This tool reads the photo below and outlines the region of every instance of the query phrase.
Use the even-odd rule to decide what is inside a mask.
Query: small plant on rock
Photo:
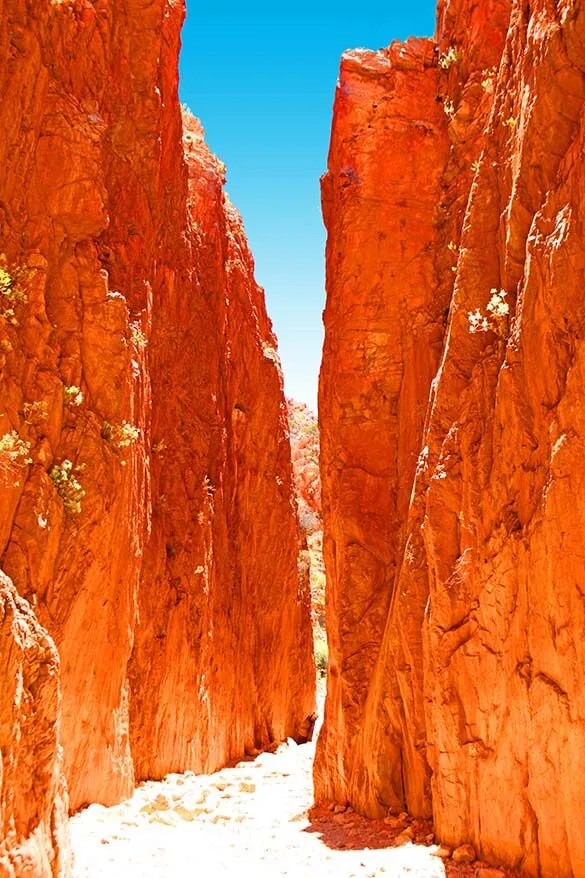
[[[83,393],[79,387],[74,385],[64,387],[64,399],[66,404],[73,407],[77,407],[82,404],[84,397]]]
[[[454,46],[450,46],[448,50],[440,56],[439,61],[439,65],[442,69],[447,70],[454,64],[457,63],[461,60],[461,57],[457,50]]]
[[[495,288],[490,291],[491,297],[486,307],[487,314],[482,313],[479,308],[472,312],[468,312],[469,332],[474,333],[492,331],[501,337],[506,335],[507,322],[509,313],[509,306],[506,300],[507,292],[503,290],[499,291]]]
[[[23,405],[23,412],[25,420],[28,424],[38,421],[43,421],[47,420],[49,416],[48,407],[48,403],[44,401],[35,401],[33,402],[28,402]]]
[[[451,119],[454,117],[456,111],[455,110],[454,102],[448,99],[443,102],[443,108],[446,115]]]
[[[314,640],[314,648],[316,669],[321,677],[326,675],[328,663],[328,644],[326,639],[325,639],[319,637]]]
[[[75,474],[80,472],[81,467],[75,467],[70,460],[66,459],[60,464],[56,464],[49,470],[49,475],[59,495],[63,501],[65,510],[74,514],[79,514],[81,511],[81,503],[86,493]]]
[[[495,83],[497,75],[497,67],[492,67],[492,68],[484,70],[482,76],[483,77],[481,83],[482,87],[487,94],[492,94],[495,87]]]
[[[25,273],[25,269],[18,269],[17,271],[9,272],[6,266],[6,257],[0,254],[0,317],[12,325],[17,326],[18,322],[16,315],[16,306],[26,303],[27,297],[25,292],[22,287],[22,283]]]
[[[17,432],[14,430],[0,437],[0,461],[21,466],[28,465],[33,462],[29,456],[31,447],[31,443],[25,440],[21,439]]]
[[[130,324],[130,335],[132,343],[137,350],[144,350],[148,343],[148,341],[139,324],[135,322]]]
[[[124,420],[121,424],[113,425],[108,422],[104,422],[102,429],[102,437],[116,445],[118,448],[123,449],[133,445],[138,439],[140,435],[140,429]]]

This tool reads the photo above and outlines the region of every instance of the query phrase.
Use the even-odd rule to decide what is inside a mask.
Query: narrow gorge
[[[78,878],[108,874],[105,846],[118,850],[117,823],[168,833],[149,875],[186,875],[190,859],[170,868],[175,837],[212,857],[204,870],[216,874],[375,876],[585,878],[585,844],[580,824],[585,746],[585,540],[585,423],[585,232],[585,4],[579,0],[438,0],[436,35],[343,54],[336,88],[328,166],[320,187],[327,234],[325,336],[319,386],[319,430],[305,406],[285,400],[278,348],[239,213],[224,191],[226,169],[206,145],[202,125],[179,100],[178,65],[186,0],[0,0],[0,878]],[[97,828],[83,865],[72,855],[69,816],[82,821],[91,805],[112,828]],[[242,823],[231,866],[222,860],[229,820]],[[322,728],[316,702],[315,658],[328,683]],[[236,817],[214,811],[208,801],[233,798]],[[246,833],[266,844],[268,860],[244,847]],[[256,795],[255,769],[263,796],[250,808],[236,797]],[[110,873],[147,877],[144,863]],[[183,786],[196,804],[185,811]]]

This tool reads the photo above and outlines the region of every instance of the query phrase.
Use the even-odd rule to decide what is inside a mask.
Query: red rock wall
[[[308,590],[296,571],[297,534],[284,397],[275,344],[239,218],[223,196],[221,165],[206,152],[194,122],[184,136],[177,90],[177,62],[184,3],[90,0],[30,4],[21,0],[1,0],[0,9],[0,253],[10,282],[1,289],[0,352],[0,440],[15,430],[27,448],[0,447],[0,563],[55,640],[62,660],[62,742],[72,810],[94,801],[113,803],[131,792],[136,778],[182,769],[205,770],[270,741],[304,734],[313,706],[314,683]],[[67,480],[66,459],[76,467]]]
[[[323,211],[328,231],[325,339],[319,401],[325,561],[327,570],[327,610],[329,665],[325,723],[316,748],[315,783],[317,800],[357,801],[352,792],[361,764],[359,737],[370,684],[377,663],[399,562],[400,530],[406,516],[430,385],[439,361],[449,291],[440,286],[434,217],[441,195],[441,175],[449,154],[443,105],[438,101],[438,75],[433,42],[414,40],[380,53],[357,51],[344,55],[335,99],[333,132],[327,174],[323,180]]]
[[[305,514],[308,523],[305,529],[309,532],[320,527],[321,519],[321,486],[319,462],[320,447],[317,417],[310,407],[304,403],[288,399],[287,401],[292,459],[296,493],[301,521]]]
[[[324,208],[329,230],[327,333],[321,384],[321,421],[329,597],[328,616],[334,647],[324,736],[317,754],[316,787],[319,798],[348,799],[366,814],[407,807],[415,813],[433,813],[439,837],[450,845],[470,841],[486,859],[524,868],[529,875],[576,876],[585,872],[585,849],[577,826],[582,797],[578,781],[583,745],[581,649],[582,581],[580,373],[583,249],[580,221],[583,133],[585,14],[580,3],[551,5],[442,3],[439,10],[439,55],[454,45],[460,60],[436,72],[438,93],[454,103],[445,120],[451,146],[442,173],[432,235],[439,285],[448,273],[443,257],[450,239],[456,245],[453,293],[437,373],[429,392],[421,381],[416,401],[426,409],[424,430],[413,423],[411,410],[380,428],[377,443],[413,442],[419,456],[418,469],[403,467],[360,502],[358,491],[340,508],[353,471],[365,480],[373,470],[369,449],[334,441],[349,414],[367,426],[373,406],[359,356],[342,346],[343,330],[357,312],[356,277],[365,282],[361,295],[378,292],[362,265],[368,241],[393,229],[392,221],[375,216],[370,229],[357,190],[352,206],[344,206],[346,186],[338,171],[336,143],[365,117],[372,95],[364,92],[348,123],[343,95],[338,92]],[[358,589],[344,585],[355,573],[346,545],[363,545],[365,533],[379,535],[391,575],[360,562]],[[492,289],[506,291],[511,313],[487,332],[470,333],[469,311],[486,315]],[[376,151],[378,165],[412,162],[399,136]],[[389,497],[408,499],[385,532],[376,522]],[[417,323],[402,321],[393,341],[404,349],[415,343]],[[355,349],[367,349],[375,317],[352,333]],[[424,377],[429,346],[416,345],[413,375]],[[411,264],[400,252],[393,255],[392,274],[402,279]],[[412,212],[405,217],[405,235],[415,238],[421,225]],[[412,182],[411,199],[431,179],[427,170]],[[390,272],[380,287],[389,300],[398,285]],[[421,119],[419,88],[405,118]],[[408,297],[413,304],[430,289],[416,282]],[[360,162],[364,139],[346,160],[346,166]],[[382,407],[385,387],[379,383],[374,400]],[[388,187],[377,185],[378,199]]]
[[[283,390],[276,348],[262,293],[253,278],[253,264],[240,219],[222,191],[224,168],[207,150],[197,121],[186,118],[185,142],[189,169],[189,225],[194,257],[184,295],[178,295],[177,280],[169,278],[163,294],[169,304],[154,316],[152,345],[153,439],[153,519],[142,579],[153,586],[140,588],[140,622],[132,664],[133,697],[132,708],[133,749],[138,777],[150,777],[187,768],[210,771],[234,757],[290,736],[301,739],[308,730],[306,719],[314,712],[308,582],[299,580],[296,562],[299,541]]]
[[[142,548],[150,512],[146,467],[149,387],[144,351],[133,346],[130,322],[147,324],[152,300],[150,288],[154,221],[132,160],[146,178],[157,177],[158,162],[151,145],[161,129],[151,57],[157,57],[162,4],[150,6],[150,33],[135,33],[135,4],[84,3],[36,4],[6,0],[0,16],[0,120],[1,249],[11,276],[26,266],[30,274],[21,281],[28,301],[15,306],[17,326],[1,319],[2,366],[0,436],[14,429],[30,444],[30,467],[21,459],[5,475],[2,493],[1,564],[53,637],[60,651],[63,699],[62,733],[72,809],[91,801],[115,802],[132,790],[134,780],[128,735],[128,690],[126,668],[131,653]],[[134,247],[132,284],[113,269],[112,254],[104,236],[112,221],[112,202],[120,212],[133,201],[132,242]],[[82,469],[75,475],[84,492],[81,514],[66,510],[48,472],[67,459]],[[121,448],[117,439],[104,439],[104,424],[120,429],[125,421],[139,430],[137,442]],[[123,155],[124,173],[112,188],[111,175],[119,156]],[[67,399],[65,387],[80,387],[83,397]],[[129,64],[137,78],[135,97],[131,94]],[[150,96],[142,110],[137,96],[144,91]],[[27,417],[27,405],[43,406]]]
[[[579,780],[584,750],[582,646],[584,572],[579,560],[582,550],[582,359],[583,355],[582,276],[585,256],[580,217],[583,188],[583,109],[585,105],[585,11],[580,4],[564,5],[554,15],[547,3],[514,6],[484,151],[468,208],[446,346],[431,415],[432,455],[424,534],[429,564],[430,606],[425,620],[427,717],[436,819],[440,834],[446,841],[468,837],[486,857],[520,866],[532,875],[577,876],[585,872],[585,846],[578,826],[584,798]],[[466,312],[485,308],[492,288],[508,292],[511,319],[496,332],[470,334]]]
[[[59,659],[54,644],[39,624],[27,603],[19,598],[10,580],[0,572],[0,672],[2,683],[0,690],[0,873],[7,878],[35,875],[44,878],[69,875],[67,832],[67,802],[59,743],[60,690],[59,685]]]

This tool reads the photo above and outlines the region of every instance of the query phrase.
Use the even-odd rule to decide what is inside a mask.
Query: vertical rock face
[[[313,632],[315,640],[315,656],[317,668],[322,674],[327,658],[325,623],[325,573],[323,557],[323,535],[321,513],[321,483],[319,462],[320,454],[320,443],[317,417],[309,405],[288,398],[287,403],[294,479],[300,527],[305,539],[299,557],[299,566],[301,570],[308,568],[311,593]]]
[[[327,569],[329,668],[324,728],[318,742],[315,770],[317,799],[355,800],[351,793],[361,761],[359,738],[370,684],[378,658],[399,561],[400,531],[406,516],[430,385],[438,364],[448,297],[438,282],[434,216],[441,197],[441,175],[449,154],[445,117],[438,95],[438,75],[433,42],[414,40],[385,52],[352,52],[344,56],[335,100],[333,133],[328,173],[323,180],[323,211],[328,230],[326,332],[320,387],[320,418],[325,562]]]
[[[60,699],[59,680],[59,660],[54,644],[39,624],[27,603],[19,598],[10,580],[0,572],[0,672],[2,683],[0,690],[0,873],[7,878],[32,875],[44,878],[68,875],[66,824],[67,804],[58,737]]]
[[[372,389],[373,369],[364,374],[360,349],[367,351],[377,318],[353,326],[360,295],[369,303],[382,290],[382,316],[391,316],[398,283],[388,275],[378,286],[363,269],[369,241],[394,229],[397,211],[389,219],[375,214],[389,187],[378,183],[373,211],[359,215],[361,193],[356,183],[351,206],[337,156],[339,140],[365,117],[372,98],[363,92],[348,121],[345,59],[336,102],[329,174],[324,184],[324,210],[329,230],[327,333],[321,384],[321,431],[330,642],[333,652],[325,731],[317,753],[316,788],[320,798],[348,799],[368,814],[406,806],[415,813],[433,813],[439,837],[450,844],[471,841],[486,859],[521,867],[534,876],[578,876],[585,870],[585,846],[577,824],[583,798],[578,780],[584,747],[582,648],[583,603],[582,450],[582,281],[584,258],[580,217],[582,201],[585,13],[580,4],[517,3],[440,4],[436,89],[446,109],[443,127],[451,141],[448,156],[437,170],[433,161],[411,184],[410,205],[438,171],[440,186],[426,258],[435,248],[436,287],[425,278],[405,294],[412,307],[425,296],[450,308],[434,344],[419,344],[417,320],[394,321],[392,342],[400,351],[414,347],[413,366],[398,377],[417,382],[417,392],[393,420],[379,420],[375,441],[365,431],[375,407],[384,408],[385,384]],[[367,493],[374,444],[400,449],[403,442],[419,460],[406,467],[398,452],[376,453],[376,460],[391,460],[397,470]],[[396,134],[376,150],[376,163],[385,168],[414,161]],[[348,546],[358,553],[378,533],[385,568],[360,562],[357,575]],[[360,162],[372,130],[350,144],[343,162],[348,169]],[[361,447],[348,445],[343,432],[349,417],[362,424]],[[421,87],[404,113],[408,124],[421,119]],[[393,274],[403,279],[413,263],[399,252],[393,256]],[[405,237],[417,235],[421,225],[412,212],[405,216]],[[362,480],[360,491],[351,491],[353,472]],[[450,241],[454,271],[448,283]],[[419,421],[412,420],[418,404],[424,411]],[[352,348],[342,342],[346,325]],[[387,531],[376,523],[381,510]]]
[[[585,847],[578,825],[584,795],[577,781],[584,754],[582,631],[584,575],[579,559],[583,549],[582,451],[583,369],[582,279],[585,254],[579,216],[583,197],[583,112],[585,96],[585,11],[580,4],[565,5],[553,15],[545,2],[513,8],[485,147],[468,208],[446,346],[432,407],[425,542],[429,564],[430,604],[425,624],[429,751],[438,828],[444,839],[470,837],[487,857],[522,865],[531,874],[570,876],[584,873]],[[491,323],[494,331],[469,334],[468,310],[486,312],[492,289],[506,293],[510,314]]]
[[[284,400],[276,347],[239,218],[222,193],[222,166],[206,151],[196,122],[183,123],[177,93],[177,65],[183,2],[84,0],[31,4],[21,0],[3,0],[0,13],[0,563],[56,643],[61,659],[62,705],[61,736],[72,810],[94,800],[109,804],[130,793],[136,779],[181,769],[208,770],[243,752],[290,735],[301,739],[313,707],[314,684],[308,591],[296,573],[298,538]]]
[[[301,520],[305,513],[308,519],[306,528],[309,532],[313,529],[319,528],[321,516],[321,485],[319,463],[320,447],[317,417],[309,406],[304,403],[288,399],[287,403],[293,468],[296,492]]]
[[[28,453],[4,462],[1,563],[57,643],[61,659],[63,702],[62,735],[72,809],[91,801],[115,802],[133,788],[134,776],[129,746],[127,665],[131,653],[142,551],[150,514],[150,493],[146,473],[150,387],[142,338],[148,335],[151,314],[157,204],[149,181],[158,179],[160,160],[155,143],[162,129],[159,58],[164,3],[151,4],[148,13],[138,13],[136,4],[47,3],[40,6],[9,0],[0,15],[2,116],[0,147],[1,234],[5,268],[13,284],[1,299],[4,315],[14,309],[14,318],[0,321],[2,355],[0,436],[15,430],[29,446]],[[107,235],[116,235],[125,257],[120,267]],[[176,9],[174,27],[179,28],[180,12]],[[21,295],[13,305],[15,288]]]
[[[288,736],[300,738],[309,730],[305,720],[313,712],[312,653],[308,583],[299,580],[296,559],[299,541],[283,391],[276,347],[261,292],[253,279],[253,264],[239,216],[222,192],[224,168],[206,149],[198,122],[186,116],[185,139],[189,176],[189,229],[194,262],[184,261],[190,272],[189,295],[180,296],[173,280],[164,292],[169,304],[154,316],[152,344],[153,446],[153,521],[145,559],[139,606],[140,619],[132,663],[132,746],[139,778],[157,776],[184,768],[211,771],[246,749],[247,753]]]

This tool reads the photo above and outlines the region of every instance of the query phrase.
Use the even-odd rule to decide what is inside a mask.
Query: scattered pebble
[[[443,860],[446,860],[450,858],[452,853],[451,849],[445,846],[441,846],[434,852],[434,856],[435,856]]]
[[[476,860],[476,852],[474,848],[471,844],[465,844],[460,846],[453,851],[452,858],[455,863],[459,865],[465,865],[470,864]]]

